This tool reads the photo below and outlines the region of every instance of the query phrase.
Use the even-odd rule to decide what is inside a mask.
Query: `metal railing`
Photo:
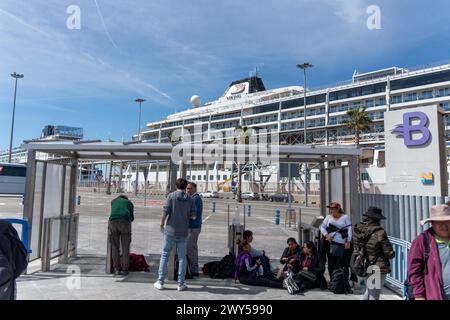
[[[392,237],[388,237],[393,247],[395,253],[395,257],[392,261],[391,269],[391,273],[387,275],[386,280],[387,285],[392,289],[397,292],[403,295],[404,282],[407,278],[407,264],[409,252],[411,245],[411,243],[407,241]]]
[[[373,194],[359,194],[359,207],[360,218],[362,218],[362,214],[366,211],[369,206],[376,206],[383,210],[383,214],[386,218],[382,224],[389,236],[406,241],[410,242],[415,239],[417,235],[424,231],[423,225],[421,227],[420,221],[429,217],[431,206],[439,204],[443,204],[450,200],[450,197],[444,197],[401,195]]]
[[[77,242],[78,236],[78,228],[79,214],[69,214],[67,215],[45,218],[43,224],[42,254],[41,261],[41,269],[44,273],[50,270],[50,261],[53,259],[58,257],[58,263],[64,264],[68,263],[68,258],[76,255]],[[59,224],[59,237],[55,247],[52,242],[54,239],[53,229],[56,228],[58,222]]]
[[[424,229],[420,221],[429,217],[430,209],[433,205],[445,203],[450,200],[450,197],[436,196],[437,197],[426,196],[398,195],[376,194],[359,194],[359,207],[360,219],[369,206],[375,206],[381,208],[386,219],[381,223],[385,229],[393,246],[396,255],[391,264],[392,272],[386,277],[386,283],[393,289],[399,293],[403,294],[403,290],[404,282],[407,277],[407,261],[411,243]]]

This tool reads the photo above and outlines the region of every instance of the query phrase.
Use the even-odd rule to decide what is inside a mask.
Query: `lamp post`
[[[306,104],[306,96],[307,86],[306,69],[311,68],[314,66],[308,62],[304,62],[303,64],[297,64],[298,68],[303,70],[304,76],[304,136],[303,143],[305,147],[307,144],[307,125]],[[309,173],[308,170],[308,166],[305,162],[305,206],[308,206],[308,177]]]
[[[142,102],[144,102],[147,100],[140,98],[135,99],[139,106],[138,121],[138,140],[140,143],[141,139],[141,106]],[[139,160],[137,160],[136,163],[136,177],[135,196],[139,195],[138,194],[139,173]]]
[[[25,76],[22,74],[18,74],[15,72],[10,75],[15,79],[14,102],[13,103],[13,106],[12,121],[10,139],[9,154],[8,158],[8,162],[11,163],[12,157],[12,152],[13,134],[14,128],[15,112],[16,100],[17,84],[17,80],[22,78]]]

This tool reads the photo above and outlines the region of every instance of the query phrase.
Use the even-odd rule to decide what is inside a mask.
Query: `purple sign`
[[[431,139],[431,134],[427,126],[429,122],[428,118],[425,113],[421,112],[409,112],[403,114],[403,124],[399,124],[390,132],[397,135],[397,137],[403,137],[404,143],[407,147],[416,146],[420,146],[426,144]],[[412,133],[418,132],[422,134],[420,138],[416,139],[412,139]],[[412,125],[412,122],[413,119],[418,119],[420,123]]]

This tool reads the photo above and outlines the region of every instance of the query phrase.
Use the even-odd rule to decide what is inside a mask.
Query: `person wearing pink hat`
[[[408,258],[408,282],[412,290],[412,294],[415,300],[450,300],[450,206],[446,205],[436,205],[431,208],[431,213],[430,218],[421,221],[422,226],[430,222],[432,227],[423,232],[412,242],[410,252]]]

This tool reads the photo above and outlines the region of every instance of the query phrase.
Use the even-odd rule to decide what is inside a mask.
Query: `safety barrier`
[[[390,288],[399,293],[403,294],[404,283],[407,278],[407,264],[409,252],[411,246],[410,242],[392,237],[388,237],[393,247],[395,253],[395,257],[392,261],[391,268],[391,273],[387,275],[386,279],[386,283]]]
[[[366,211],[369,206],[375,206],[381,208],[386,219],[382,222],[382,226],[386,229],[387,234],[392,237],[410,242],[415,239],[417,235],[424,231],[423,227],[420,223],[420,221],[429,217],[431,206],[445,203],[450,200],[450,197],[415,196],[411,195],[397,195],[375,194],[359,194],[359,202],[360,206],[359,210],[360,216]]]
[[[64,264],[68,263],[68,258],[76,255],[78,228],[79,214],[69,214],[67,215],[44,218],[43,235],[41,266],[41,270],[45,272],[50,270],[50,260],[58,257],[58,263]]]
[[[21,239],[21,240],[25,247],[27,251],[27,253],[31,253],[32,251],[29,246],[29,237],[28,239],[29,230],[32,228],[29,225],[27,220],[11,218],[12,219],[4,219],[7,221],[11,223],[12,224],[19,224],[22,226]]]

